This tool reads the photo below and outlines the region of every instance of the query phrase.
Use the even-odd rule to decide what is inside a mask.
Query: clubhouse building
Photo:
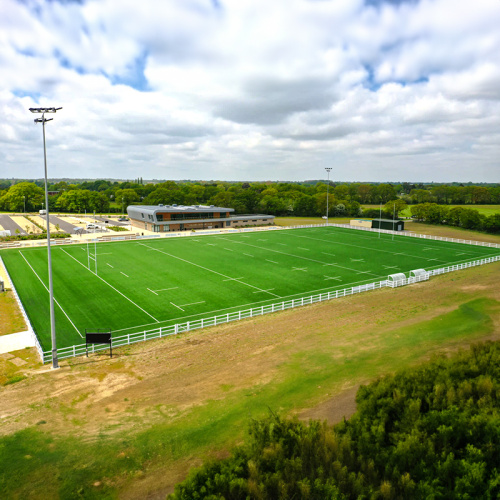
[[[221,207],[198,205],[189,206],[177,205],[160,205],[155,206],[141,205],[132,205],[127,207],[127,212],[132,226],[141,229],[156,232],[183,231],[183,230],[225,228],[274,224],[274,216],[268,215],[231,215],[234,209]]]

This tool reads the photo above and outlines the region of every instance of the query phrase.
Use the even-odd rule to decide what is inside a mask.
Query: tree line
[[[491,233],[500,233],[500,213],[486,216],[471,208],[459,207],[450,208],[444,205],[440,205],[433,203],[424,203],[411,206],[411,210],[412,216],[415,220],[432,224],[447,225],[472,230],[484,231]]]
[[[450,358],[438,357],[417,368],[408,369],[383,378],[367,386],[361,386],[356,396],[357,412],[350,418],[333,427],[317,421],[310,421],[308,425],[296,420],[284,419],[271,413],[267,419],[251,421],[248,441],[233,451],[230,458],[210,461],[190,473],[187,479],[176,486],[170,500],[223,499],[347,499],[364,498],[385,499],[408,498],[500,498],[500,342],[473,345],[469,351],[462,351]]]
[[[63,181],[50,183],[48,189],[52,194],[49,198],[49,209],[73,213],[98,212],[122,213],[130,204],[163,205],[175,204],[184,205],[201,204],[233,208],[237,214],[263,213],[272,215],[325,216],[328,205],[328,216],[359,216],[361,204],[384,205],[396,200],[409,204],[434,202],[440,204],[465,204],[500,203],[500,186],[452,185],[430,185],[403,183],[398,184],[384,183],[335,183],[331,181],[329,185],[324,181],[284,182],[179,182],[169,181],[154,183],[144,183],[141,177],[133,181],[122,182],[102,180],[74,183]],[[13,183],[9,180],[0,180],[0,210],[20,212],[25,211],[30,212],[42,209],[44,202],[43,183],[38,180]],[[387,209],[386,217],[394,211]]]

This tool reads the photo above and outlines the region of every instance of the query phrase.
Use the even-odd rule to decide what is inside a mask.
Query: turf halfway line
[[[155,248],[142,243],[138,244],[159,252],[170,257],[177,259],[189,264],[200,268],[218,275],[223,277],[227,279],[231,277],[223,274],[187,260],[176,256]],[[231,279],[240,283],[244,285],[255,289],[259,291],[268,293],[278,298],[282,298],[280,296],[267,291],[253,285],[251,285],[240,280],[235,278]]]

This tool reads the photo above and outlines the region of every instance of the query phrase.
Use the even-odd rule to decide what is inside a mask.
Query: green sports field
[[[500,254],[499,249],[331,227],[240,233],[221,235],[149,239],[123,242],[52,246],[56,327],[59,348],[84,343],[84,331],[111,330],[117,336],[193,320],[313,294],[386,279],[388,274],[422,268],[428,270]],[[4,250],[1,254],[44,351],[50,349],[48,276],[46,248]],[[97,248],[97,275],[94,253]]]

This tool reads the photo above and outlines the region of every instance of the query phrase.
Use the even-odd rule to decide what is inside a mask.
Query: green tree
[[[5,196],[3,202],[8,208],[8,210],[20,212],[24,211],[24,205],[26,202],[26,211],[33,211],[38,206],[40,206],[44,198],[44,190],[36,185],[35,183],[29,182],[20,182],[10,187]]]
[[[116,202],[121,206],[122,206],[124,211],[126,210],[127,206],[135,203],[140,202],[140,197],[136,190],[131,188],[126,188],[124,189],[120,189],[116,191],[115,198]]]
[[[399,198],[388,202],[384,205],[384,211],[391,214],[395,214],[396,217],[399,217],[400,213],[406,209],[407,207],[407,203],[403,200]]]

